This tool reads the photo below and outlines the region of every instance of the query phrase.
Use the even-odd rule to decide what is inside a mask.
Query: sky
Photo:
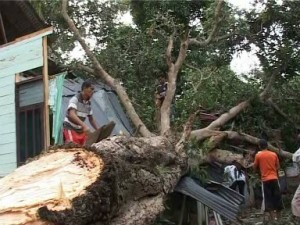
[[[259,67],[260,63],[259,64],[259,60],[255,54],[255,48],[253,45],[252,48],[250,52],[242,51],[244,52],[234,54],[233,59],[231,62],[230,66],[232,70],[238,74],[247,74],[252,70]],[[251,4],[254,0],[228,0],[226,1],[241,9],[249,10],[253,8]]]
[[[235,53],[233,57],[233,59],[230,65],[231,69],[239,75],[242,74],[247,74],[252,70],[259,67],[259,60],[255,55],[255,49],[254,45],[252,49],[250,52],[242,51],[244,52]],[[251,4],[254,0],[225,0],[228,2],[241,9],[249,10],[253,8]],[[72,52],[71,55],[78,59],[83,59],[84,52],[79,44],[78,44]],[[133,23],[132,21],[132,17],[129,12],[120,17],[120,19],[124,24],[129,25]],[[91,40],[87,40],[92,48],[95,44],[95,41]],[[259,1],[264,1],[262,0],[256,0]]]

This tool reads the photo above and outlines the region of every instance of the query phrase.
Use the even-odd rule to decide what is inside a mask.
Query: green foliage
[[[93,39],[96,46],[102,46],[110,35],[110,31],[118,24],[116,20],[119,11],[124,9],[124,5],[111,1],[100,1],[88,0],[82,1],[70,0],[69,3],[68,12],[74,21],[76,26],[84,37]],[[65,60],[69,60],[70,55],[69,54],[74,48],[77,41],[73,35],[69,30],[68,26],[61,14],[61,0],[45,0],[39,1],[31,0],[31,4],[35,7],[40,16],[45,22],[54,27],[54,34],[50,38],[51,47],[53,51],[52,52],[61,63],[65,64]]]
[[[161,75],[165,75],[167,71],[167,68],[164,57],[166,43],[161,40],[154,40],[146,34],[137,29],[126,26],[120,26],[115,28],[109,38],[105,49],[100,51],[97,56],[105,69],[116,78],[122,81],[128,93],[131,98],[136,109],[143,120],[149,128],[153,130],[155,129],[154,118],[155,113],[154,100],[154,94],[157,83],[157,78]]]
[[[138,26],[144,30],[147,29],[153,25],[154,19],[162,17],[160,16],[168,14],[169,18],[173,18],[173,24],[182,25],[183,27],[187,27],[190,25],[190,21],[199,20],[204,20],[204,9],[208,7],[213,1],[200,1],[196,0],[186,1],[164,1],[166,0],[160,1],[149,1],[131,0],[131,4],[132,14],[135,22]],[[159,24],[162,21],[158,21]]]
[[[300,16],[300,1],[284,1],[280,2],[275,0],[266,1],[264,7],[266,8],[260,13],[256,13],[252,12],[248,13],[247,17],[250,26],[251,38],[249,38],[249,43],[253,43],[260,48],[258,50],[258,55],[261,60],[263,67],[266,72],[271,72],[278,69],[280,73],[280,83],[291,77],[296,76],[299,72],[300,67],[299,66],[300,55],[298,50],[300,42],[299,22]]]
[[[262,12],[250,12],[245,17],[245,12],[233,9],[226,5],[221,16],[222,25],[218,35],[222,35],[235,30],[241,34],[225,40],[216,42],[205,48],[190,46],[184,66],[179,70],[175,106],[175,130],[179,132],[189,115],[201,106],[211,112],[222,114],[242,101],[251,98],[252,102],[251,107],[237,117],[233,123],[222,128],[245,132],[258,137],[262,131],[281,130],[285,148],[292,151],[295,147],[294,137],[298,131],[295,125],[299,124],[299,94],[300,82],[298,77],[299,71],[299,54],[297,50],[299,45],[299,26],[298,22],[300,1],[285,1],[280,5],[273,0],[267,2]],[[102,66],[112,75],[122,82],[133,102],[135,108],[150,130],[154,130],[154,93],[157,77],[166,74],[168,69],[165,59],[165,53],[168,41],[168,36],[175,31],[175,39],[173,52],[174,60],[177,56],[181,37],[188,29],[191,37],[207,38],[213,26],[214,18],[215,1],[139,1],[135,0],[119,1],[95,1],[91,0],[81,1],[70,0],[69,12],[78,27],[85,38],[90,38],[95,41],[94,51]],[[50,41],[53,55],[61,56],[73,49],[76,43],[60,13],[60,1],[42,0],[44,1],[31,1],[41,16],[50,24],[54,24],[55,32]],[[238,76],[228,68],[235,50],[249,50],[250,43],[256,44],[263,68],[263,72],[255,71],[249,76]],[[295,123],[291,123],[275,112],[273,108],[259,101],[258,95],[263,89],[277,66],[281,74],[275,82],[271,96],[273,100]],[[123,26],[116,18],[129,8],[137,26]],[[194,123],[194,129],[206,126],[198,120]],[[84,64],[90,65],[90,61],[86,58]],[[66,65],[66,58],[60,62]]]
[[[201,69],[185,68],[183,71],[185,82],[182,81],[182,85],[181,89],[182,91],[181,95],[176,102],[176,109],[178,117],[184,120],[189,116],[190,112],[200,106],[212,112],[219,112],[221,113],[226,111],[240,102],[249,98],[254,95],[257,91],[252,84],[242,82],[226,65],[220,68],[212,67],[205,67]]]
[[[198,179],[204,182],[206,181],[208,176],[207,171],[207,166],[202,164],[202,159],[208,152],[210,148],[210,144],[208,140],[203,142],[204,143],[200,143],[195,140],[191,140],[187,145],[186,147],[189,160],[189,175]]]

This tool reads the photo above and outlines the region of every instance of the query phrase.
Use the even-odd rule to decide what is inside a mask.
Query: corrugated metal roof
[[[233,190],[228,187],[225,186],[220,183],[212,181],[209,181],[206,185],[206,189],[211,192],[221,197],[227,201],[231,204],[238,205],[238,206],[245,202],[245,200],[244,196]]]
[[[216,162],[212,162],[208,164],[207,173],[208,179],[213,181],[221,183],[223,181],[224,175],[224,167],[223,165]]]
[[[182,193],[191,197],[205,205],[221,215],[232,221],[236,221],[239,210],[240,210],[239,205],[244,201],[244,197],[238,193],[226,187],[219,183],[213,182],[211,188],[208,187],[209,191],[199,185],[196,181],[189,177],[183,177],[176,186],[175,191]]]
[[[73,79],[65,79],[64,86],[64,91],[63,96],[72,96],[79,92],[80,92],[83,81],[80,77]],[[111,88],[103,83],[100,82],[95,80],[96,81],[93,81],[95,87],[95,91],[103,90],[104,89],[106,91],[113,91],[112,88]]]

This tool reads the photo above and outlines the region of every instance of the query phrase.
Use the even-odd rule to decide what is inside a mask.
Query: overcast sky
[[[242,74],[242,73],[246,74],[250,72],[253,69],[259,67],[259,59],[256,57],[255,52],[255,47],[252,47],[252,51],[248,52],[244,51],[238,54],[235,54],[232,61],[230,65],[232,70],[236,72],[238,74]],[[252,8],[253,8],[251,4],[254,0],[226,0],[239,8],[248,10]]]

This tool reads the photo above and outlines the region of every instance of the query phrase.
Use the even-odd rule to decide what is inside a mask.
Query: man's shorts
[[[66,144],[67,143],[72,142],[80,145],[84,145],[87,139],[87,135],[84,133],[79,133],[74,130],[66,129],[64,129],[63,132]]]
[[[279,183],[280,182],[276,179],[277,180],[273,180],[263,181],[262,184],[262,189],[263,197],[264,211],[267,212],[273,211],[276,210],[281,210],[283,209],[283,205],[280,188]]]

